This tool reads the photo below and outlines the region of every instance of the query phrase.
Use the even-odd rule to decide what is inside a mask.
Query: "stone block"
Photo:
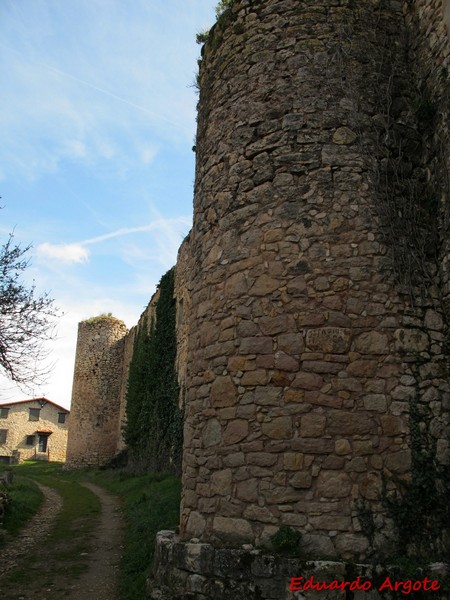
[[[216,407],[225,407],[234,406],[237,401],[237,390],[230,376],[219,376],[212,382],[210,397],[212,406]]]
[[[311,487],[312,479],[310,474],[306,472],[298,472],[289,479],[289,483],[293,488],[298,489],[308,489]]]
[[[394,332],[395,344],[397,350],[407,352],[422,352],[427,350],[429,345],[429,339],[426,333],[418,329],[398,329]]]
[[[299,438],[301,439],[296,439],[291,442],[291,447],[293,450],[297,450],[306,454],[329,454],[333,452],[334,446],[333,440],[323,439],[317,439],[311,438],[303,439]]]
[[[251,572],[253,576],[260,577],[272,577],[276,574],[277,570],[277,566],[276,561],[274,556],[261,554],[263,555],[257,555],[255,556],[251,566]]]
[[[290,315],[283,314],[273,317],[265,316],[260,318],[258,322],[261,332],[265,335],[272,336],[285,333],[291,331],[295,328],[295,322],[294,318]]]
[[[307,390],[317,390],[321,388],[323,384],[323,377],[318,374],[306,372],[303,371],[297,374],[292,384],[293,388],[299,388]]]
[[[228,445],[236,444],[246,438],[249,430],[248,421],[241,419],[234,419],[236,420],[229,421],[223,435],[224,442]]]
[[[335,542],[338,554],[345,560],[351,559],[354,556],[363,554],[368,549],[369,543],[367,539],[361,534],[342,533],[337,535]]]
[[[224,294],[226,298],[238,298],[245,294],[247,289],[247,280],[244,273],[240,272],[229,276],[225,282],[224,290]]]
[[[337,373],[343,369],[343,367],[341,363],[330,362],[317,360],[303,360],[302,366],[302,370],[304,371],[316,373],[333,374]]]
[[[389,353],[389,347],[387,335],[374,331],[363,333],[356,338],[354,344],[354,350],[362,354],[370,354],[381,355]]]
[[[434,310],[428,309],[425,314],[424,322],[427,329],[435,331],[441,331],[444,327],[444,322],[442,316]]]
[[[283,462],[285,470],[292,470],[296,471],[303,468],[304,460],[304,454],[296,452],[286,452],[283,456]]]
[[[380,419],[383,432],[384,435],[391,436],[396,436],[407,432],[408,428],[407,424],[404,418],[398,416],[386,415],[382,415]]]
[[[258,386],[255,390],[254,396],[254,400],[257,405],[268,406],[279,406],[282,392],[281,388],[277,387],[270,387]]]
[[[345,126],[341,126],[334,133],[332,138],[334,143],[340,145],[349,145],[353,143],[357,140],[357,134],[349,128]]]
[[[345,461],[345,459],[341,457],[337,456],[327,456],[321,466],[321,468],[329,470],[329,469],[336,470],[340,470],[344,469]]]
[[[303,437],[319,437],[323,435],[325,428],[326,421],[326,417],[322,415],[310,413],[301,417],[300,435]]]
[[[244,386],[261,386],[267,384],[268,375],[265,370],[257,369],[259,370],[254,370],[245,372],[239,382],[239,385]]]
[[[256,502],[258,499],[258,484],[257,479],[254,478],[241,481],[236,484],[236,494],[237,498],[247,502]]]
[[[378,412],[385,412],[387,408],[387,403],[385,394],[369,394],[364,397],[364,407],[366,410]]]
[[[294,372],[299,370],[299,362],[294,358],[283,351],[277,350],[274,355],[275,361],[275,368],[285,371],[290,371]]]
[[[333,543],[328,535],[308,534],[303,534],[301,542],[301,552],[306,556],[313,556],[311,557],[324,556],[329,557],[336,556],[336,551]]]
[[[381,491],[382,485],[380,479],[377,475],[373,474],[368,474],[363,480],[359,482],[359,488],[361,495],[365,498],[369,500],[379,500],[381,495]]]
[[[234,452],[227,455],[222,458],[223,465],[227,467],[237,467],[241,466],[245,464],[245,456],[243,452]]]
[[[237,336],[240,337],[251,337],[256,336],[260,333],[260,329],[257,323],[253,322],[252,320],[242,319],[238,324],[236,328]]]
[[[289,417],[274,417],[270,422],[266,422],[262,423],[261,428],[263,433],[267,436],[273,439],[290,439],[293,434],[292,419]]]
[[[288,504],[294,502],[299,499],[300,494],[299,491],[289,487],[283,486],[285,487],[278,487],[268,490],[264,491],[263,495],[267,503],[276,505],[281,504]]]
[[[248,358],[248,356],[234,356],[229,358],[227,366],[228,370],[236,372],[241,371],[250,371],[256,368],[255,361],[256,360]]]
[[[241,354],[271,354],[273,350],[273,342],[271,337],[261,337],[252,337],[242,338],[241,340],[239,349]]]
[[[203,446],[206,448],[216,445],[220,443],[222,439],[221,430],[221,425],[217,419],[209,419],[203,428],[202,434]]]
[[[206,522],[204,517],[199,513],[195,511],[191,511],[189,514],[186,526],[185,537],[201,537],[203,534],[206,526]]]
[[[301,333],[285,333],[277,336],[277,341],[278,349],[283,351],[291,355],[300,355],[304,350],[304,344],[303,337]]]
[[[340,456],[344,456],[351,453],[351,447],[350,442],[346,439],[340,439],[335,441],[335,450],[336,454]]]
[[[332,471],[321,471],[317,479],[317,494],[322,497],[329,498],[343,498],[349,496],[352,486],[352,481],[347,473]]]
[[[247,463],[250,465],[255,465],[264,467],[268,467],[272,466],[276,463],[278,459],[277,455],[265,452],[252,452],[247,454]]]
[[[213,560],[214,556],[214,549],[210,544],[204,543],[184,543],[184,552],[185,556],[183,569],[184,568],[194,573],[208,574],[212,573]]]
[[[267,507],[262,507],[255,505],[251,505],[246,508],[243,515],[246,519],[263,523],[277,523],[278,520]]]
[[[377,361],[373,360],[362,360],[356,360],[352,362],[347,366],[346,370],[349,375],[359,377],[372,377],[376,375],[378,367]]]
[[[257,296],[264,296],[270,294],[276,290],[280,287],[280,282],[276,279],[264,274],[257,278],[254,284],[250,289],[249,294]]]
[[[310,524],[316,529],[323,529],[329,531],[335,530],[342,531],[348,531],[351,526],[351,518],[335,515],[321,515],[319,516],[311,516],[309,520]]]
[[[410,470],[411,462],[411,456],[409,450],[401,450],[386,457],[384,463],[386,468],[392,472],[398,474],[402,474],[406,473]]]
[[[212,474],[210,479],[211,483],[211,493],[219,495],[226,496],[231,494],[232,476],[232,469],[224,469],[226,470],[217,471]]]
[[[377,432],[377,427],[375,421],[366,414],[359,412],[351,412],[340,410],[331,410],[328,414],[326,432],[332,435],[359,435],[371,433],[376,434]]]

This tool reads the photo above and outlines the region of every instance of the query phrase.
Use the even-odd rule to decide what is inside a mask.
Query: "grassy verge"
[[[15,536],[18,532],[40,508],[43,501],[43,494],[36,484],[32,481],[18,477],[11,485],[5,486],[0,486],[1,491],[6,491],[10,499],[10,503],[6,507],[3,524],[3,531]],[[0,548],[4,543],[4,539],[2,535],[0,538]]]

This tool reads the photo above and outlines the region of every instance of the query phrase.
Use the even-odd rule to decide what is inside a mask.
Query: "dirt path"
[[[79,555],[67,555],[67,544],[51,545],[46,538],[62,505],[61,497],[52,489],[39,485],[45,495],[44,505],[39,514],[34,517],[17,538],[13,540],[0,551],[0,600],[81,600],[118,600],[118,578],[124,530],[122,515],[122,507],[119,499],[94,484],[84,483],[82,484],[99,498],[101,505],[101,512],[92,531],[92,543],[90,552]],[[80,574],[80,559],[89,567]]]
[[[94,546],[90,558],[89,570],[81,576],[79,580],[70,587],[71,591],[69,595],[63,597],[68,600],[118,600],[118,579],[119,565],[122,552],[123,527],[120,502],[117,498],[109,494],[99,487],[90,483],[83,483],[83,485],[97,495],[100,499],[102,507],[100,521],[94,535]]]
[[[38,513],[32,518],[24,529],[14,538],[8,541],[6,546],[1,550],[0,557],[0,578],[18,566],[21,560],[27,556],[31,549],[35,546],[46,536],[62,506],[62,500],[59,494],[51,488],[47,487],[35,482],[38,486],[44,495],[44,500],[43,505]]]

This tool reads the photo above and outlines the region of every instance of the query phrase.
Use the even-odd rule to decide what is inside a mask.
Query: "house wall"
[[[6,444],[0,445],[0,456],[12,456],[13,451],[19,451],[19,461],[35,458],[47,458],[52,461],[66,462],[67,436],[70,417],[69,412],[48,402],[38,400],[23,403],[11,404],[7,418],[0,418],[0,429],[8,429]],[[47,451],[44,455],[38,452],[38,430],[48,430],[53,432],[48,438]],[[41,409],[39,421],[29,421],[29,408]],[[67,414],[65,424],[58,423],[58,415],[63,412]],[[26,436],[35,436],[35,444],[31,446],[26,444]],[[1,407],[9,407],[6,403]]]

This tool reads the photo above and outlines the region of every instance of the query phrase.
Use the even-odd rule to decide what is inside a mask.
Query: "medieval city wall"
[[[340,560],[370,560],[393,552],[399,531],[385,500],[420,472],[418,457],[428,455],[433,466],[448,463],[450,249],[449,244],[449,138],[448,133],[449,0],[302,0],[235,0],[211,31],[202,52],[196,147],[197,153],[193,229],[181,247],[176,268],[174,295],[177,303],[177,371],[185,417],[180,537],[165,537],[161,544],[158,576],[166,597],[182,597],[163,587],[174,577],[195,598],[209,598],[215,578],[230,579],[225,562],[238,568],[254,545],[268,546],[282,524],[301,534],[301,550],[305,558],[335,557]],[[118,351],[104,369],[118,389],[110,396],[117,442],[125,412],[126,388],[134,335],[123,332],[113,341],[102,341]],[[83,346],[83,335],[74,383],[74,400],[81,404],[102,394],[101,384],[94,382],[91,397],[80,388],[85,374],[96,375],[81,356],[97,352],[97,344]],[[241,544],[253,545],[230,555],[217,573],[201,562],[202,551]],[[80,437],[89,432],[96,415],[92,412]],[[72,409],[72,423],[82,417]]]
[[[119,413],[117,437],[118,437],[117,451],[124,450],[126,446],[123,435],[123,429],[126,419],[126,403],[130,365],[132,360],[136,333],[146,323],[148,329],[155,316],[156,305],[159,297],[159,290],[157,290],[151,298],[147,306],[141,315],[136,326],[132,327],[124,339],[124,345],[122,365],[120,390],[118,403],[119,405]]]
[[[86,466],[100,466],[105,464],[116,454],[118,443],[119,397],[122,381],[124,338],[127,332],[125,324],[120,320],[106,316],[102,316],[79,323],[72,396],[71,413],[68,436],[66,464],[67,468],[76,468]]]
[[[191,311],[191,284],[190,280],[192,271],[192,256],[190,248],[190,233],[179,248],[175,272],[174,291],[174,296],[176,303],[176,325],[177,347],[176,369],[180,394],[180,406],[185,402],[186,388],[186,377],[189,330],[189,322]]]
[[[395,238],[389,238],[393,210],[398,214],[411,178],[418,197],[423,189],[410,170],[424,156],[420,127],[414,107],[417,92],[402,4],[393,2],[296,2],[234,2],[228,23],[219,23],[210,34],[201,65],[194,218],[190,241],[193,258],[188,362],[181,535],[219,543],[242,541],[267,543],[282,523],[304,532],[304,548],[313,555],[339,556],[345,559],[366,559],[370,544],[358,518],[358,503],[371,511],[377,525],[376,546],[388,546],[392,528],[381,502],[382,480],[392,481],[409,475],[408,413],[411,400],[432,404],[435,433],[444,455],[447,445],[440,401],[447,388],[441,371],[444,321],[434,261],[423,251],[412,258],[421,264],[396,281],[410,244],[428,245],[428,234],[414,218],[427,212],[425,206],[395,223]],[[407,218],[419,240],[406,238]],[[397,186],[393,180],[401,177],[406,184]]]

